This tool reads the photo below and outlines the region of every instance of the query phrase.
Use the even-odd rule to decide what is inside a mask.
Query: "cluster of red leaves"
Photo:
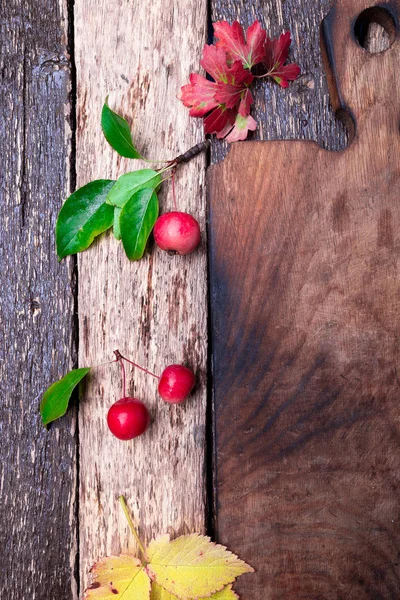
[[[206,72],[212,77],[213,81],[193,72],[190,76],[190,83],[182,87],[178,97],[190,110],[190,115],[196,117],[204,117],[204,129],[206,134],[216,134],[218,138],[224,138],[229,142],[246,139],[249,130],[254,131],[257,124],[249,112],[254,99],[249,88],[255,77],[251,70],[256,65],[262,64],[266,71],[261,77],[271,77],[284,88],[288,86],[288,81],[296,79],[301,72],[296,64],[283,65],[287,61],[291,39],[290,32],[282,34],[279,38],[271,40],[257,20],[247,29],[246,36],[240,24],[236,21],[231,25],[225,21],[214,23],[214,31],[217,41],[215,45],[205,45],[200,63]]]

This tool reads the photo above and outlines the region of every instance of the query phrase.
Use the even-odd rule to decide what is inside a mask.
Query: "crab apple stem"
[[[151,159],[147,159],[142,157],[141,161],[142,160],[147,163],[158,164],[171,162],[168,160],[158,160],[160,159],[155,160]]]
[[[144,560],[144,561],[149,562],[144,546],[142,543],[134,525],[127,506],[125,499],[123,495],[119,496],[119,501],[121,505],[128,523],[130,529],[134,536]]]
[[[160,376],[157,375],[144,368],[130,360],[120,354],[118,350],[113,353],[115,353],[117,357],[118,356],[120,360],[124,360],[130,364],[144,372],[149,375],[157,379],[160,379]]]
[[[116,361],[114,362],[119,362],[122,371],[123,389],[123,397],[126,398],[126,376],[125,367],[123,363],[123,358],[119,351],[115,349],[114,353],[116,357]]]
[[[126,398],[126,376],[125,367],[122,360],[120,358],[119,362],[121,366],[123,382],[123,397]]]
[[[171,180],[172,186],[172,191],[174,206],[175,211],[177,211],[176,193],[175,184],[175,176],[176,170],[175,168],[172,172]]]
[[[112,364],[118,362],[118,359],[114,359],[116,360],[108,361],[107,361],[98,365],[95,365],[90,368],[92,369],[96,369],[102,367],[106,365]]]

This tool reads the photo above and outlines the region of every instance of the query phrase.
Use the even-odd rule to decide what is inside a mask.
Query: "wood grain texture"
[[[237,18],[245,28],[258,18],[271,37],[275,37],[288,30],[292,33],[292,45],[289,58],[301,66],[301,77],[285,90],[273,83],[256,83],[254,94],[255,103],[252,109],[252,113],[258,124],[258,128],[248,139],[270,140],[275,139],[302,139],[316,141],[324,147],[334,150],[344,149],[347,144],[347,133],[342,123],[337,120],[332,112],[320,48],[320,24],[332,4],[331,0],[254,0],[250,3],[245,0],[211,0],[212,21],[225,20],[232,22]],[[222,159],[227,151],[227,145],[221,142],[213,142],[212,161],[216,162]]]
[[[105,236],[79,259],[80,366],[95,364],[112,358],[115,349],[159,374],[167,364],[175,362],[189,364],[198,374],[197,391],[185,405],[170,407],[157,397],[155,380],[138,371],[129,373],[129,393],[148,403],[154,423],[144,436],[130,442],[121,442],[111,436],[106,426],[106,414],[111,404],[121,396],[121,378],[116,364],[98,371],[91,379],[80,405],[80,548],[82,581],[84,586],[89,566],[100,556],[136,548],[116,499],[120,493],[125,495],[144,539],[148,542],[153,535],[168,531],[174,534],[205,529],[205,436],[207,319],[206,258],[204,234],[201,250],[187,257],[171,256],[151,246],[140,263],[129,263],[120,244]],[[156,1],[152,3],[110,1],[76,0],[75,5],[75,29],[78,88],[77,170],[79,186],[97,177],[116,177],[125,171],[139,168],[139,163],[119,159],[105,142],[100,127],[100,112],[106,95],[112,91],[111,104],[128,117],[140,151],[152,158],[172,158],[204,138],[201,123],[188,117],[188,112],[175,97],[179,88],[197,66],[206,33],[206,2]],[[204,156],[200,156],[177,173],[178,206],[195,214],[205,232]],[[162,213],[173,208],[170,185],[166,184],[161,195]]]
[[[335,107],[350,110],[356,122],[355,138],[346,152],[330,153],[315,144],[303,142],[245,143],[233,146],[225,162],[212,168],[210,182],[211,307],[213,334],[217,459],[217,532],[220,539],[256,567],[257,574],[243,577],[238,587],[242,599],[391,599],[400,597],[399,543],[400,438],[399,379],[399,232],[400,150],[398,124],[399,90],[392,84],[400,56],[398,37],[388,52],[372,55],[360,47],[351,33],[356,16],[370,4],[364,0],[340,1],[329,17],[325,30],[331,67],[329,76]],[[399,2],[387,4],[398,24]]]
[[[0,151],[2,159],[0,195],[1,234],[0,249],[0,319],[0,387],[1,393],[0,424],[2,453],[0,471],[0,516],[1,562],[0,597],[12,600],[54,598],[66,600],[77,597],[74,570],[76,555],[76,443],[74,410],[47,432],[42,426],[38,409],[41,396],[46,387],[72,367],[76,354],[73,332],[74,310],[73,261],[57,262],[54,244],[54,224],[61,200],[69,191],[71,135],[69,125],[70,66],[67,51],[67,7],[64,1],[44,0],[40,2],[0,1]]]

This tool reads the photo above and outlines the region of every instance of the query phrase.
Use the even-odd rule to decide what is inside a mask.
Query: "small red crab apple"
[[[108,412],[107,419],[108,426],[112,434],[120,440],[130,440],[143,434],[150,424],[150,414],[145,404],[137,399],[129,397],[124,397],[114,403],[110,408]]]
[[[201,239],[200,229],[199,224],[195,218],[187,213],[174,211],[165,214],[159,217],[156,222],[153,231],[156,244],[163,250],[170,251],[174,251],[182,255],[188,254],[192,252],[199,246]]]
[[[158,392],[162,399],[171,404],[179,404],[185,401],[190,394],[194,386],[196,381],[194,373],[187,367],[180,365],[168,365],[161,375],[158,387]]]

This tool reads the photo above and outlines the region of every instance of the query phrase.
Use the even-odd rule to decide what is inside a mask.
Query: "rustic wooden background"
[[[78,259],[56,260],[53,226],[62,201],[74,187],[97,177],[114,177],[137,165],[116,157],[102,137],[98,121],[102,104],[109,91],[114,106],[123,111],[131,122],[140,150],[156,159],[174,156],[202,139],[202,127],[175,98],[178,89],[198,67],[202,45],[210,36],[210,21],[239,19],[245,27],[257,17],[273,36],[288,28],[293,34],[292,58],[301,66],[302,76],[285,91],[274,85],[257,86],[255,114],[259,127],[253,139],[311,139],[334,151],[346,147],[347,133],[331,110],[319,43],[320,22],[331,6],[329,0],[187,0],[156,0],[150,4],[132,0],[0,0],[0,51],[1,245],[1,333],[0,356],[2,457],[0,479],[1,598],[75,600],[87,582],[88,566],[101,555],[135,548],[115,499],[125,493],[144,539],[168,530],[179,533],[195,530],[213,533],[212,454],[211,410],[207,403],[207,271],[205,235],[200,252],[183,259],[152,250],[140,264],[129,264],[120,246],[110,237],[103,238]],[[110,359],[115,348],[158,372],[170,361],[190,362],[200,374],[196,393],[187,405],[172,408],[157,401],[154,383],[137,372],[131,375],[129,391],[148,401],[155,422],[147,434],[133,443],[120,443],[108,434],[105,419],[107,408],[118,396],[120,381],[116,366],[100,370],[90,380],[78,408],[77,401],[67,415],[46,432],[41,425],[37,407],[44,389],[73,366],[95,364]],[[206,157],[195,160],[178,175],[177,188],[180,207],[198,215],[204,232],[206,227],[205,177]],[[213,142],[211,162],[224,158],[226,144]],[[161,200],[164,211],[172,207],[170,188],[164,191]]]

